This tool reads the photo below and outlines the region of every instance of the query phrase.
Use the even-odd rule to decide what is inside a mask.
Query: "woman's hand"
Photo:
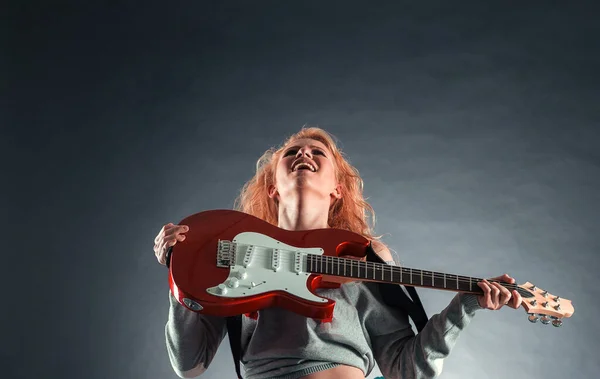
[[[166,263],[166,253],[168,249],[176,244],[177,242],[185,240],[186,236],[182,233],[189,231],[189,227],[185,225],[174,225],[172,222],[163,226],[153,242],[155,242],[154,247],[155,256],[160,264],[165,265]]]
[[[516,309],[520,307],[522,300],[521,295],[515,290],[510,291],[499,283],[489,281],[484,279],[484,280],[476,284],[484,291],[483,295],[478,296],[478,303],[483,308],[493,310],[497,310],[506,305],[512,308]],[[505,273],[504,275],[490,279],[493,280],[514,284],[516,280]]]

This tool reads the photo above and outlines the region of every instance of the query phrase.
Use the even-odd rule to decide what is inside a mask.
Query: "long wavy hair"
[[[286,146],[298,139],[312,139],[323,143],[332,154],[337,179],[341,186],[342,198],[334,200],[329,209],[328,225],[333,228],[348,230],[361,235],[371,240],[378,240],[380,236],[374,236],[375,214],[373,209],[363,196],[363,181],[357,169],[349,163],[344,154],[339,148],[333,136],[321,128],[315,127],[303,127],[300,131],[287,138],[281,146],[268,149],[258,160],[254,177],[244,184],[234,204],[234,209],[257,217],[277,226],[278,222],[278,206],[276,201],[268,196],[268,190],[271,185],[275,185],[275,172],[277,163]]]

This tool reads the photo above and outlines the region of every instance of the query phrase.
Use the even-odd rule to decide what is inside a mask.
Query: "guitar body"
[[[335,288],[340,286],[339,278],[312,273],[305,269],[307,260],[311,254],[334,257],[347,256],[363,258],[372,251],[369,240],[355,233],[337,229],[323,229],[304,231],[286,231],[253,216],[233,210],[211,210],[191,215],[179,223],[190,227],[185,240],[176,244],[172,250],[169,263],[169,281],[172,294],[183,305],[192,311],[204,314],[225,317],[246,314],[255,318],[258,310],[273,307],[280,307],[307,317],[328,321],[332,319],[335,301],[317,295],[315,290],[319,288]]]

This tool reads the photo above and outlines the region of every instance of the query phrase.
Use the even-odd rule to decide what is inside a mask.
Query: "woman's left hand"
[[[506,288],[498,283],[488,281],[484,279],[484,280],[476,284],[484,291],[483,295],[478,296],[478,303],[483,308],[493,310],[497,310],[506,305],[512,308],[516,309],[520,307],[522,300],[521,295],[515,290],[510,291]],[[516,280],[505,273],[504,275],[489,279],[514,284]]]

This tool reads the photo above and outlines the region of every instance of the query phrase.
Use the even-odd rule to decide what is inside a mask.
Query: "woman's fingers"
[[[498,309],[504,304],[504,300],[501,296],[502,292],[497,283],[491,283],[487,280],[484,280],[478,283],[478,285],[485,293],[479,297],[479,303],[482,307],[487,309],[494,310]]]
[[[504,275],[496,277],[489,279],[491,280],[504,282],[508,283],[513,284],[515,283],[515,279],[511,277],[507,274],[502,274]]]
[[[493,281],[492,285],[496,287],[498,291],[498,296],[497,303],[496,303],[499,307],[500,308],[505,305],[507,305],[509,301],[512,296],[510,291],[499,283]]]
[[[496,309],[498,305],[499,301],[499,294],[500,292],[498,288],[491,283],[489,281],[485,280],[486,284],[490,287],[490,300],[491,308],[489,309]]]
[[[520,294],[517,290],[513,290],[512,293],[512,297],[513,301],[509,304],[510,307],[515,309],[519,308],[522,302],[522,298]]]
[[[169,223],[165,225],[164,225],[159,232],[154,240],[155,244],[159,244],[160,240],[165,237],[165,232],[175,225],[173,223]]]
[[[477,283],[478,286],[483,290],[484,294],[479,296],[478,299],[479,305],[483,308],[491,309],[493,305],[491,299],[491,289],[488,282],[484,279],[483,281]]]
[[[503,306],[507,305],[515,309],[521,306],[522,298],[517,290],[510,290],[504,285],[500,281],[511,284],[515,282],[515,279],[506,274],[492,279],[491,282],[485,279],[478,283],[478,286],[483,289],[483,294],[478,297],[478,301],[481,307],[488,309],[495,310],[501,309]]]
[[[172,223],[168,223],[162,227],[155,239],[154,250],[155,255],[159,263],[165,265],[166,263],[166,254],[169,248],[173,246],[178,242],[184,241],[187,237],[183,234],[190,230],[187,225],[175,225]]]
[[[179,234],[189,231],[189,227],[185,225],[174,225],[165,231],[164,239],[176,239]]]

